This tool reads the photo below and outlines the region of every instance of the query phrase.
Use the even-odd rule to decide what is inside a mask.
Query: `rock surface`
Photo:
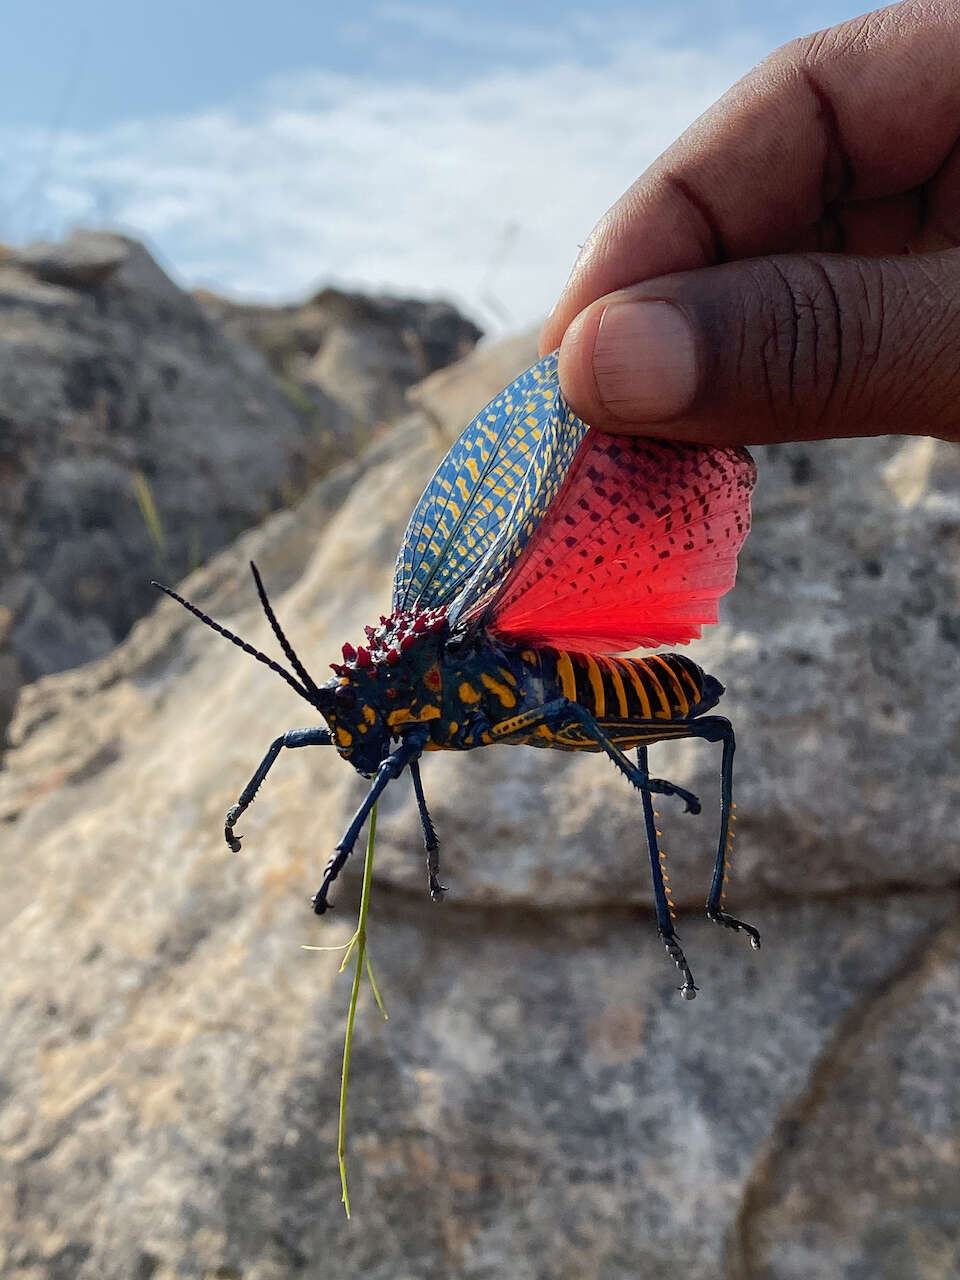
[[[274,306],[235,303],[200,290],[196,295],[204,310],[234,336],[261,351],[278,379],[298,397],[327,415],[335,408],[334,424],[337,431],[362,444],[376,427],[406,410],[406,390],[471,351],[482,332],[448,303],[356,294],[326,287],[301,304]]]
[[[331,751],[284,752],[245,820],[242,856],[222,846],[222,818],[273,736],[312,717],[283,683],[165,601],[99,663],[43,680],[23,693],[0,791],[4,838],[0,900],[6,959],[0,1021],[0,1270],[18,1280],[201,1276],[266,1280],[297,1275],[433,1278],[775,1280],[956,1275],[960,1231],[957,944],[958,556],[957,449],[940,443],[894,439],[780,447],[761,456],[755,525],[723,623],[689,652],[728,685],[723,709],[738,727],[739,838],[729,901],[765,933],[761,954],[697,917],[709,877],[717,795],[717,750],[697,743],[654,749],[657,771],[701,792],[702,818],[660,805],[685,944],[702,994],[685,1005],[653,927],[635,797],[598,758],[506,749],[428,758],[423,777],[443,844],[446,903],[427,901],[415,805],[402,778],[381,805],[370,945],[391,1021],[363,996],[351,1078],[349,1158],[354,1220],[343,1221],[336,1168],[336,1105],[347,981],[336,976],[338,956],[299,948],[344,943],[354,923],[359,858],[347,866],[335,916],[316,920],[305,903],[364,786]],[[454,427],[431,389],[429,420],[421,410],[192,576],[184,592],[256,645],[273,650],[245,568],[256,558],[290,638],[315,674],[386,607],[393,555],[410,509]],[[498,388],[503,366],[479,352],[460,369],[475,405]],[[532,355],[520,342],[509,357],[518,371]]]
[[[304,308],[258,308],[256,324],[237,321],[244,309],[208,300],[206,307],[174,285],[140,245],[115,234],[82,232],[61,243],[8,252],[0,261],[0,744],[20,684],[105,654],[154,603],[150,577],[178,578],[270,512],[295,500],[317,476],[356,453],[384,418],[397,411],[408,385],[469,349],[479,332],[445,304],[374,300],[328,293]],[[305,362],[304,377],[281,376],[246,339],[265,339],[272,331],[289,336],[295,330]]]

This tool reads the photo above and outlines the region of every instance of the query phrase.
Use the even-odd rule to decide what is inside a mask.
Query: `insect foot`
[[[684,982],[679,990],[683,1000],[694,1000],[698,991],[684,953],[675,934],[667,934],[660,930],[660,936],[670,957],[675,962]]]
[[[429,875],[429,892],[432,902],[441,902],[447,890],[447,886],[442,885],[435,874]]]
[[[316,892],[311,901],[315,914],[322,915],[328,910],[333,908],[333,904],[329,903],[327,899],[331,885],[346,858],[348,852],[338,849],[328,864],[320,889]]]
[[[761,949],[761,941],[759,931],[753,926],[729,915],[722,909],[708,909],[706,913],[709,920],[737,932],[743,931],[749,935],[751,947],[755,950]]]
[[[356,818],[343,842],[335,848],[335,852],[327,864],[320,888],[311,900],[315,914],[322,915],[334,906],[327,901],[330,888],[348,857],[352,849],[356,836],[354,829],[358,824]],[[367,815],[360,810],[364,819]]]
[[[685,813],[700,814],[702,806],[699,798],[691,792],[664,779],[649,778],[649,787],[652,792],[678,798],[685,802]]]
[[[700,813],[702,809],[701,803],[698,797],[692,793],[682,788],[674,786],[672,790],[672,794],[684,801],[685,807],[684,812],[696,815]]]
[[[232,852],[239,852],[241,849],[241,841],[242,837],[234,833],[233,828],[242,811],[239,805],[234,805],[225,816],[224,835],[225,841]]]

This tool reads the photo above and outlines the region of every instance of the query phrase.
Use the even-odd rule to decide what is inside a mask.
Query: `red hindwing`
[[[485,615],[487,630],[508,641],[612,653],[684,642],[700,636],[701,624],[717,622],[718,599],[734,584],[737,555],[749,530],[751,493],[756,467],[747,451],[608,434],[590,429],[583,440],[561,488]]]

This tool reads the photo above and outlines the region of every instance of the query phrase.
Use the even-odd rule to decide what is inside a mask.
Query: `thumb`
[[[751,443],[897,432],[960,439],[960,249],[914,256],[869,259],[839,255],[793,255],[746,260],[654,279],[596,301],[574,319],[564,336],[560,352],[560,381],[566,399],[583,420],[598,428],[693,440]]]

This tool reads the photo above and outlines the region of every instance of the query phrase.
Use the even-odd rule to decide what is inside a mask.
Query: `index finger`
[[[607,212],[591,233],[542,335],[541,351],[555,349],[572,318],[592,302],[616,290],[656,276],[799,247],[826,211],[842,202],[877,199],[908,191],[935,175],[956,143],[960,113],[960,10],[954,0],[907,0],[787,44],[767,58],[732,88],[673,144]]]

